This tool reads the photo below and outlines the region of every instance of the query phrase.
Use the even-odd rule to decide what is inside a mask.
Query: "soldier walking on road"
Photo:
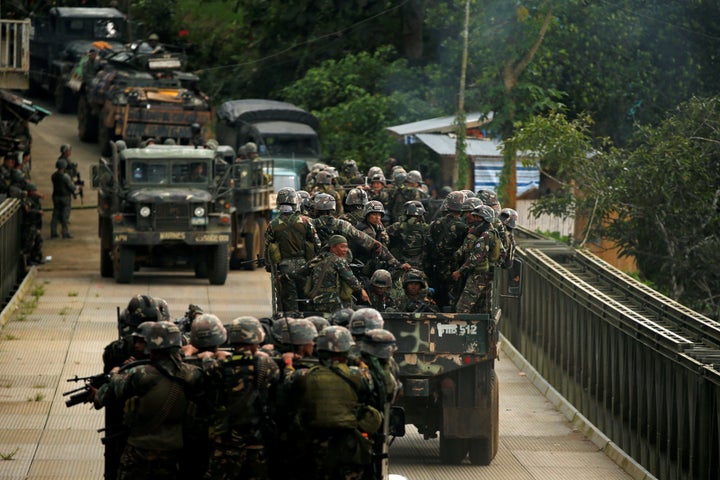
[[[68,167],[68,161],[64,158],[59,158],[56,163],[56,170],[51,177],[53,188],[52,198],[53,202],[53,209],[50,227],[51,231],[51,238],[58,238],[57,228],[59,223],[61,228],[62,238],[73,238],[69,231],[69,226],[72,199],[78,192],[79,187],[74,184],[70,176],[66,171]]]

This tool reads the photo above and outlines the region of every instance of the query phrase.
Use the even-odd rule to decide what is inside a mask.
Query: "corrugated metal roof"
[[[446,116],[399,125],[388,127],[386,129],[395,135],[402,137],[406,135],[412,135],[422,133],[444,133],[452,131],[455,129],[454,123],[457,118],[454,116]],[[475,112],[466,114],[466,128],[473,128],[492,121],[493,116],[492,112],[488,114]]]
[[[442,134],[418,134],[414,136],[438,154],[454,156],[456,152],[456,139],[450,136]],[[500,150],[501,143],[495,140],[490,140],[466,139],[466,154],[472,157],[478,156],[487,157],[502,157],[502,153]]]

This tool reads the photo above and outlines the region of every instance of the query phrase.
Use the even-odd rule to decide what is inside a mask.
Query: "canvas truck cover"
[[[258,99],[244,99],[224,102],[217,110],[217,118],[222,121],[229,123],[248,123],[255,124],[263,122],[269,122],[280,121],[300,123],[308,125],[315,130],[319,130],[319,120],[313,115],[290,103],[272,100]]]

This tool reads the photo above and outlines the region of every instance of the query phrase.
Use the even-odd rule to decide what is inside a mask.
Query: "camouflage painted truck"
[[[212,120],[212,107],[208,97],[198,89],[199,78],[194,74],[183,71],[184,63],[181,55],[174,53],[151,54],[139,52],[139,48],[130,48],[117,51],[103,53],[104,66],[89,83],[85,84],[77,71],[67,83],[68,87],[79,95],[77,117],[79,138],[86,142],[99,142],[102,155],[110,155],[110,142],[122,139],[130,146],[138,146],[141,141],[152,138],[161,143],[168,138],[180,145],[202,144],[206,136],[208,123]]]
[[[100,268],[102,277],[114,277],[117,283],[131,283],[135,270],[143,267],[192,269],[197,278],[207,278],[212,286],[225,284],[228,272],[228,250],[231,228],[227,178],[224,162],[218,162],[216,150],[179,146],[152,145],[145,148],[129,148],[119,152],[114,151],[110,158],[101,157],[98,164],[93,166],[93,186],[98,190],[98,231],[101,243]]]

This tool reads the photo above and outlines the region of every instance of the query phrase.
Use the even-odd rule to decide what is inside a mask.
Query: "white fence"
[[[24,20],[0,20],[0,88],[11,89],[29,89],[30,54],[29,44],[31,24],[29,19]]]
[[[536,218],[530,214],[530,209],[534,200],[517,200],[518,224],[532,231],[557,232],[562,236],[572,236],[574,232],[575,221],[574,218],[563,219],[555,216],[546,215]]]

